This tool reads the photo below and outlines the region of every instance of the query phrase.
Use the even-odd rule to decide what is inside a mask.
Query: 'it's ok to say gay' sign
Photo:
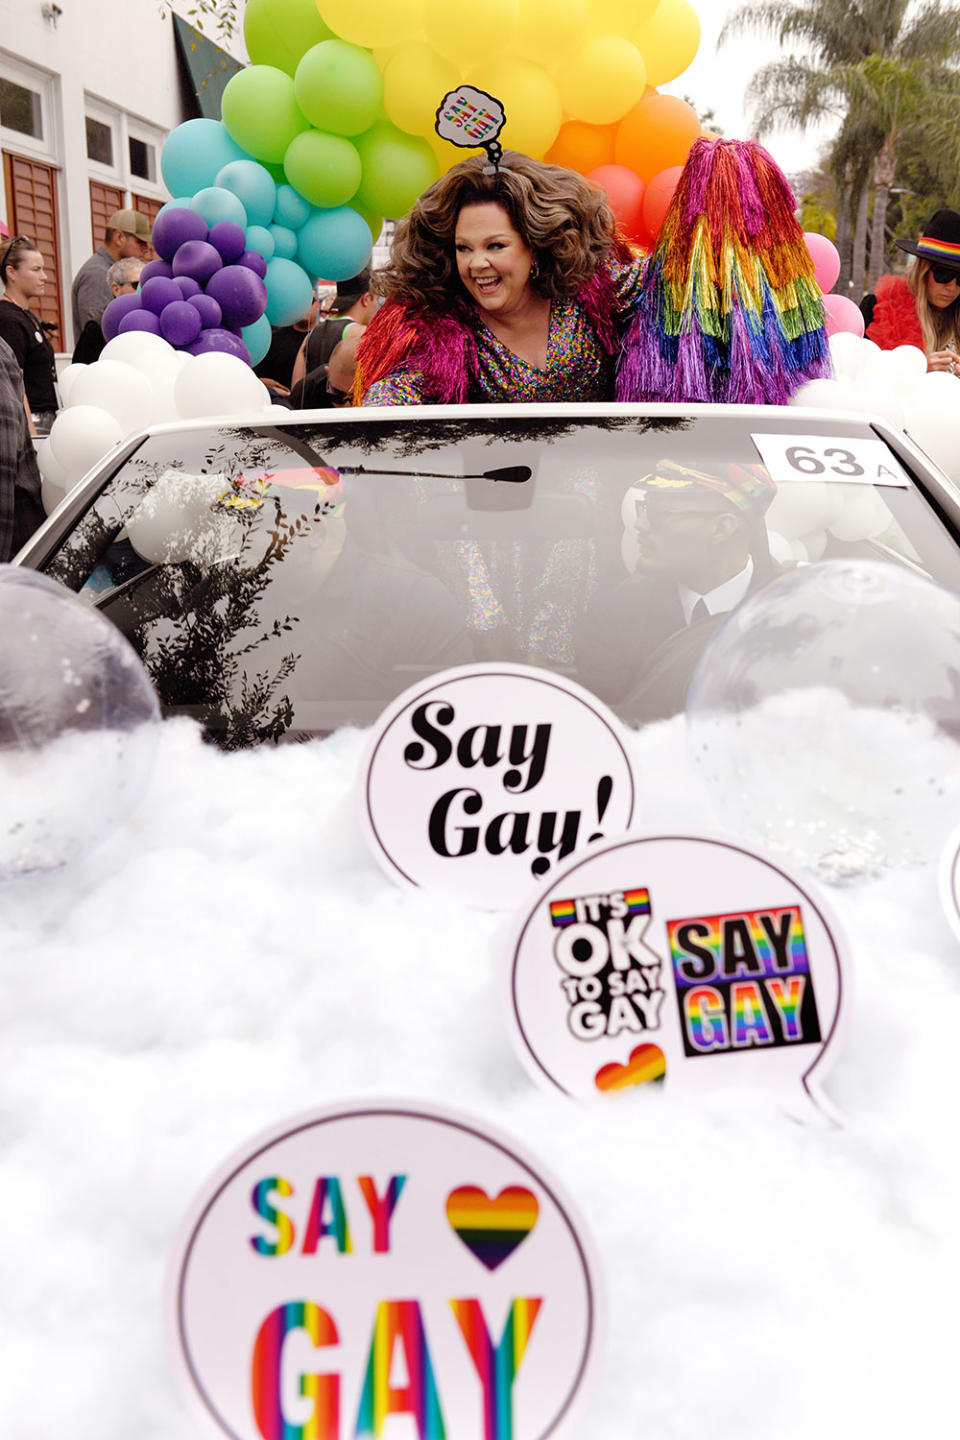
[[[513,1142],[477,1128],[468,1118],[412,1105],[366,1103],[304,1117],[252,1142],[207,1185],[186,1225],[172,1275],[177,1349],[190,1389],[222,1433],[237,1440],[536,1440],[564,1431],[597,1352],[596,1269],[588,1259],[586,1238],[553,1184],[516,1152]]]

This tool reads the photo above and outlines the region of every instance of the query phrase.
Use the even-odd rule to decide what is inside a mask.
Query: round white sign
[[[583,1100],[616,1094],[647,1083],[665,1081],[670,1087],[714,1091],[722,1087],[761,1087],[787,1103],[803,1091],[821,1108],[827,1108],[815,1084],[825,1050],[834,1038],[842,1005],[841,938],[821,899],[776,864],[728,840],[698,836],[632,837],[600,846],[545,887],[514,933],[509,974],[509,1009],[519,1053],[536,1078]]]
[[[483,908],[508,908],[522,900],[533,878],[540,878],[568,856],[609,835],[627,830],[633,819],[635,784],[620,725],[613,714],[585,689],[548,672],[527,667],[491,664],[453,669],[405,692],[387,708],[375,727],[364,771],[363,820],[369,843],[390,876],[412,886],[433,887]]]
[[[253,1141],[205,1187],[184,1230],[172,1278],[177,1352],[194,1395],[222,1433],[239,1440],[344,1440],[367,1436],[398,1440],[538,1440],[563,1430],[597,1353],[597,1289],[584,1232],[555,1186],[509,1141],[452,1112],[399,1104],[359,1103],[306,1116]]]

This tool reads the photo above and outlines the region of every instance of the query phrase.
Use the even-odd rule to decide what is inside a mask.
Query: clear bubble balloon
[[[737,608],[704,651],[688,695],[687,720],[690,749],[725,826],[810,869],[830,883],[842,883],[935,859],[956,821],[960,797],[960,696],[954,679],[960,671],[960,597],[897,565],[853,559],[816,563],[781,576]]]
[[[9,638],[0,659],[0,769],[2,773],[3,819],[0,828],[0,878],[7,881],[30,873],[54,869],[84,854],[121,825],[139,801],[151,771],[156,748],[159,707],[150,679],[129,643],[111,622],[55,582],[19,567],[0,567],[0,624]]]

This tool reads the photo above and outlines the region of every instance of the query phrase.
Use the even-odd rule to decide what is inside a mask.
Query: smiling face
[[[514,226],[506,209],[497,202],[466,205],[458,216],[454,240],[459,277],[471,298],[481,311],[494,317],[509,317],[521,310],[533,297],[529,282],[534,255]]]
[[[932,268],[926,275],[926,291],[928,303],[935,309],[942,310],[949,308],[960,296],[960,271],[955,272],[951,279],[945,283],[936,282]]]

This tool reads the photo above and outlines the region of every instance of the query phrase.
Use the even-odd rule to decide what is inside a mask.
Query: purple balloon
[[[240,225],[232,221],[224,220],[216,223],[210,230],[208,240],[219,252],[225,264],[230,264],[238,259],[243,254],[246,243],[245,231]]]
[[[127,293],[114,298],[109,303],[103,312],[101,319],[101,328],[107,341],[112,340],[118,334],[121,321],[131,312],[138,311],[143,307],[139,293]]]
[[[144,265],[140,273],[139,282],[141,288],[151,279],[161,277],[170,278],[172,274],[172,268],[164,259],[156,259]]]
[[[202,327],[206,329],[221,326],[222,314],[220,306],[213,297],[201,293],[187,298],[187,302],[199,313]]]
[[[204,285],[216,271],[222,267],[222,260],[218,251],[208,241],[187,241],[178,248],[172,262],[174,277],[186,275]]]
[[[186,300],[181,299],[172,302],[165,307],[159,317],[161,336],[176,348],[183,348],[191,344],[200,334],[202,327],[201,317],[195,306]]]
[[[118,333],[123,334],[132,331],[143,331],[159,335],[160,331],[159,317],[151,311],[143,309],[139,309],[127,313],[120,322],[118,328]]]
[[[204,329],[199,338],[187,348],[194,355],[213,352],[235,355],[246,363],[251,364],[250,354],[244,342],[230,331],[220,328]]]
[[[267,264],[265,257],[255,250],[246,249],[240,257],[237,263],[251,270],[262,279],[266,276]]]
[[[185,300],[202,292],[202,288],[197,281],[188,276],[184,275],[175,277],[174,283],[177,285],[181,292],[181,296]]]
[[[211,277],[206,287],[206,294],[214,298],[220,306],[225,324],[229,327],[242,327],[252,323],[264,313],[267,301],[266,288],[262,279],[247,267],[238,265],[226,266]]]
[[[163,260],[172,261],[177,251],[182,244],[192,241],[205,241],[208,233],[207,225],[200,214],[185,207],[174,207],[158,215],[154,223],[151,238],[154,249]]]
[[[158,315],[162,313],[166,306],[184,298],[174,280],[169,278],[158,276],[147,280],[142,286],[141,295],[143,308]]]

